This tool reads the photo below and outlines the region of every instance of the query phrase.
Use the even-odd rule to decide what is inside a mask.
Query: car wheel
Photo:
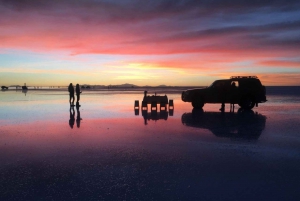
[[[242,98],[239,104],[239,105],[242,109],[249,110],[253,108],[255,104],[255,103],[254,99],[249,96],[245,96],[247,97]]]
[[[192,102],[192,106],[196,109],[202,109],[204,105],[204,103],[201,99],[197,98],[198,99],[194,99]]]

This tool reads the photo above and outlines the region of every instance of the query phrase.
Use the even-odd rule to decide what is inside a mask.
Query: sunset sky
[[[264,85],[300,85],[300,0],[189,0],[47,0],[0,0],[0,85],[22,85],[26,82],[28,86],[38,85],[43,86],[67,86],[70,82],[83,84],[102,85],[132,83],[130,84],[155,86],[162,84],[176,86],[206,86],[217,79],[228,78],[233,75],[257,75]]]

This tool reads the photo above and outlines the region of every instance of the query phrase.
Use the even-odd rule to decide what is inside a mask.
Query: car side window
[[[239,86],[239,85],[238,81],[232,81],[231,83],[231,87],[234,88],[238,88]]]

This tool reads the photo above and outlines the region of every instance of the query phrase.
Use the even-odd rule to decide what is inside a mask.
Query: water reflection
[[[22,89],[22,93],[26,94],[24,95],[26,96],[28,90],[26,89]]]
[[[190,113],[184,113],[181,118],[183,124],[187,126],[195,127],[199,128],[208,129],[217,137],[222,137],[238,139],[238,138],[243,139],[254,140],[258,139],[265,127],[266,120],[266,116],[253,112],[251,109],[250,111],[240,110],[236,113],[205,112],[202,110],[194,110]]]
[[[150,112],[147,110],[141,110],[142,115],[144,119],[144,124],[147,125],[150,120],[154,121],[161,120],[167,120],[168,118],[168,116],[173,116],[174,112],[174,109],[169,109],[169,111],[165,110],[161,110],[159,111],[155,110],[151,110]],[[139,114],[139,109],[134,109],[134,112],[137,117]]]
[[[75,110],[73,106],[70,106],[70,111],[69,109],[70,115],[69,124],[70,128],[74,129],[73,128],[75,123]],[[80,128],[80,124],[82,119],[81,117],[80,110],[80,106],[78,105],[76,105],[76,114],[77,112],[76,120],[76,124],[77,128]]]
[[[73,129],[75,121],[75,112],[74,107],[70,107],[69,113],[70,112],[69,126]]]
[[[146,110],[142,110],[142,115],[144,119],[144,124],[147,125],[149,120],[157,121],[158,120],[167,120],[168,118],[168,112],[165,110],[161,110],[163,111],[157,112],[156,110],[149,112]]]
[[[82,119],[80,115],[80,109],[79,111],[80,106],[78,104],[76,107],[77,114],[76,121],[77,128],[80,128],[80,123]]]
[[[134,113],[137,117],[139,114],[139,108],[135,108],[134,111]]]

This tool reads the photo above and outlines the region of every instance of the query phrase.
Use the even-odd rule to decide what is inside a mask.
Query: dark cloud
[[[299,0],[251,0],[253,1],[245,0],[165,0],[153,0],[149,1],[131,0],[117,0],[113,1],[101,0],[45,0],[42,1],[38,0],[0,0],[0,4],[15,10],[37,9],[36,10],[42,9],[46,10],[57,9],[68,10],[77,9],[81,9],[81,13],[76,13],[80,16],[85,13],[90,14],[92,13],[101,17],[104,15],[111,20],[144,20],[153,18],[168,17],[178,17],[178,15],[189,15],[201,17],[206,16],[211,16],[219,14],[228,14],[253,12],[267,8],[266,12],[289,11],[300,9],[300,4]]]
[[[0,7],[1,5],[14,10],[20,11],[36,9],[46,8],[48,7],[49,9],[50,2],[48,1],[30,0],[0,0]]]
[[[262,44],[270,47],[285,48],[283,47],[291,48],[299,51],[296,53],[300,54],[300,39],[298,38],[285,38],[287,39],[281,38],[277,38],[273,39],[269,39],[261,41]]]
[[[229,36],[236,35],[241,35],[245,34],[248,37],[254,39],[265,39],[269,37],[274,33],[282,33],[285,31],[298,30],[300,34],[300,21],[295,21],[293,22],[287,22],[268,24],[256,26],[243,26],[245,25],[237,26],[232,26],[215,28],[199,30],[200,31],[192,31],[186,30],[179,33],[170,33],[170,35],[162,37],[158,35],[158,36],[154,38],[150,38],[142,40],[136,42],[140,43],[144,42],[165,41],[189,40],[202,39],[208,38]]]

